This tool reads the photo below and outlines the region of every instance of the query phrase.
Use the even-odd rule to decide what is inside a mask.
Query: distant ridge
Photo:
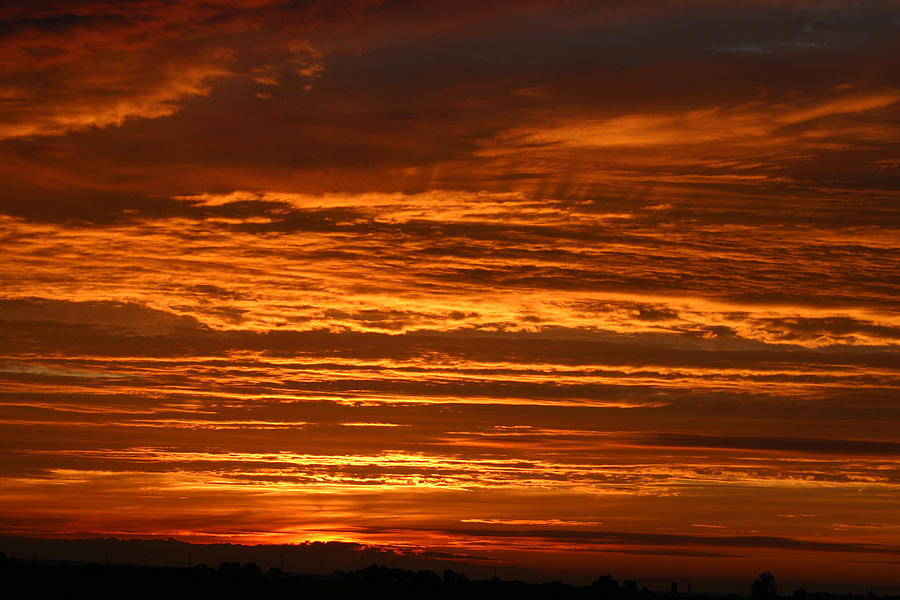
[[[464,573],[471,577],[489,578],[498,566],[494,560],[479,556],[428,551],[415,551],[335,541],[274,545],[250,545],[226,543],[201,544],[171,539],[153,539],[105,537],[72,539],[62,538],[33,538],[17,536],[0,536],[0,551],[23,560],[54,561],[183,567],[202,564],[215,567],[224,562],[255,562],[264,570],[283,565],[286,572],[327,574],[337,570],[359,569],[373,563],[414,570],[430,569],[440,572],[447,568]],[[553,575],[511,566],[500,566],[500,573],[506,577],[519,578],[535,581],[549,579]]]

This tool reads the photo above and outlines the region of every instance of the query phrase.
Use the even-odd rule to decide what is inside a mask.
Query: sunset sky
[[[832,0],[511,1],[37,0],[0,7],[0,535],[62,537],[116,536],[250,544],[340,540],[579,576],[751,580],[764,569],[790,581],[862,583],[900,589],[900,2]]]

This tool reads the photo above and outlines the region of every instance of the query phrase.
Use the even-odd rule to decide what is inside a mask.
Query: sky
[[[900,591],[900,3],[893,1],[472,1],[98,0],[38,1],[0,6],[0,535],[71,538],[101,536],[258,544],[346,542],[579,576],[750,580],[763,569],[794,582],[853,583]]]

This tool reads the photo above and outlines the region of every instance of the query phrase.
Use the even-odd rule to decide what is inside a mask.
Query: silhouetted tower
[[[678,594],[678,586],[677,582],[672,582],[671,585],[671,595],[673,595],[673,596]]]

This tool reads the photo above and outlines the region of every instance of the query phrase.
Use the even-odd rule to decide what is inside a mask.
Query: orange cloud
[[[338,540],[465,555],[592,576],[599,556],[626,575],[647,566],[666,576],[753,572],[775,559],[797,580],[864,564],[872,580],[889,581],[898,549],[898,387],[900,228],[895,172],[898,123],[896,12],[891,3],[695,2],[636,6],[634,2],[388,3],[363,2],[41,3],[0,8],[9,33],[0,40],[0,499],[0,534],[165,536],[253,543]]]
[[[795,151],[825,143],[829,137],[842,137],[848,135],[865,139],[872,135],[875,140],[886,140],[892,135],[889,129],[872,130],[825,125],[798,132],[787,132],[782,128],[832,116],[861,113],[884,108],[900,101],[900,90],[888,90],[879,92],[850,94],[835,99],[804,104],[790,103],[764,104],[760,102],[728,109],[717,107],[674,114],[639,114],[620,116],[605,120],[583,120],[533,129],[508,130],[499,139],[520,146],[536,145],[557,146],[568,148],[666,147],[689,146],[699,147],[704,154],[712,153],[709,144],[730,144],[723,154],[732,154],[736,146],[745,148],[747,152],[770,152],[773,147],[793,146]],[[486,153],[501,152],[502,141],[500,147]]]

